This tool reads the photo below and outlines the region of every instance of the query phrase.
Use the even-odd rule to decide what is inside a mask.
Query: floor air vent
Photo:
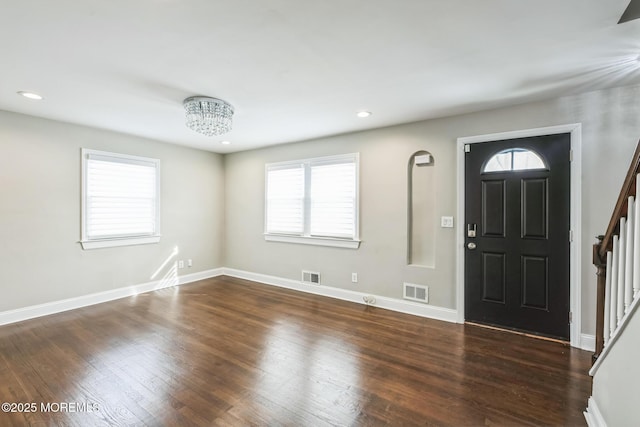
[[[428,287],[423,285],[419,285],[407,283],[404,283],[404,299],[425,303],[428,303]]]
[[[312,284],[320,284],[320,273],[316,272],[306,271],[302,270],[302,281],[303,283]]]

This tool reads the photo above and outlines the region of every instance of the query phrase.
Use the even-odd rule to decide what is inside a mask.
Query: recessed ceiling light
[[[35,93],[24,91],[19,91],[18,94],[29,99],[36,100],[41,100],[44,98],[40,95]]]
[[[371,116],[372,113],[368,111],[360,111],[357,113],[357,117],[364,118]]]
[[[221,144],[226,145],[230,145],[231,143],[230,141],[226,140],[222,141],[221,140]]]

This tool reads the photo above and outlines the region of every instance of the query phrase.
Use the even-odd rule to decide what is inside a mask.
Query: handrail
[[[605,235],[601,236],[597,236],[598,241],[593,247],[593,263],[597,269],[597,296],[596,319],[596,348],[593,357],[594,362],[602,352],[605,344],[604,340],[605,330],[605,300],[606,288],[607,268],[607,253],[613,251],[614,241],[614,236],[619,236],[621,219],[627,217],[629,209],[629,196],[636,196],[636,185],[637,177],[640,172],[640,141],[639,141],[621,189],[609,223]]]
[[[619,220],[627,215],[627,201],[629,196],[636,196],[636,177],[640,170],[640,141],[639,141],[623,184],[606,232],[599,246],[599,256],[604,259],[606,256],[606,252],[612,248],[612,241],[613,237],[619,230]]]

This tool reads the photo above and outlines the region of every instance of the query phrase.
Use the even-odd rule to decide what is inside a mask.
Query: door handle
[[[469,244],[468,242],[467,248],[471,250],[475,250],[477,246],[475,243],[471,242]]]

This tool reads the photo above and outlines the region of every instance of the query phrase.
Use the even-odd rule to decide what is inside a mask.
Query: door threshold
[[[488,329],[511,333],[514,334],[542,340],[547,341],[554,342],[569,346],[571,341],[558,338],[550,337],[527,332],[490,325],[480,323],[465,321],[464,324],[483,328]]]

